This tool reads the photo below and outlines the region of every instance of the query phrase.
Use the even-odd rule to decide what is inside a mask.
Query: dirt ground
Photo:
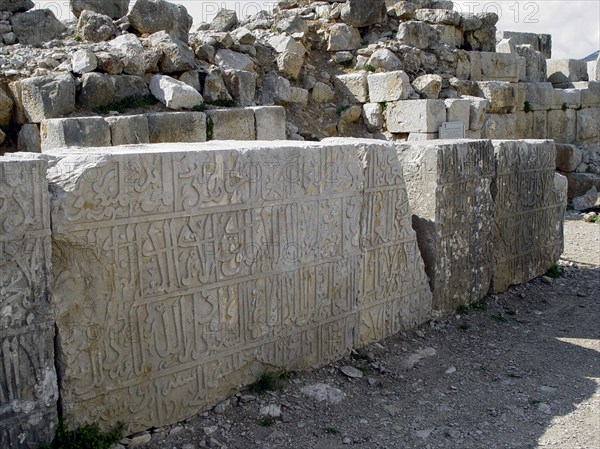
[[[211,411],[179,425],[154,431],[147,449],[194,449],[207,447],[237,449],[313,448],[318,449],[355,448],[462,448],[527,448],[600,449],[600,224],[583,223],[578,215],[571,214],[565,224],[566,245],[561,265],[566,273],[558,279],[539,278],[526,285],[514,287],[504,294],[487,298],[480,307],[460,311],[445,320],[426,324],[416,331],[394,337],[334,364],[313,372],[287,374],[271,392],[245,391]],[[149,437],[140,435],[132,443]]]

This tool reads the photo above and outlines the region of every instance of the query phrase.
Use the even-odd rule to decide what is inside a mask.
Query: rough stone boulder
[[[62,75],[60,76],[50,76],[34,77],[13,82],[9,86],[16,103],[16,117],[17,122],[22,124],[27,122],[38,123],[45,119],[58,117],[69,114],[75,109],[75,98],[76,86],[75,79],[70,75]]]
[[[188,14],[187,9],[183,6],[170,3],[165,0],[137,0],[130,12],[128,17],[131,27],[136,31],[141,34],[147,33],[151,34],[160,31],[164,31],[183,42],[188,43],[188,34],[193,22],[193,18]]]
[[[224,9],[224,8],[219,10],[210,25],[210,29],[220,32],[226,32],[230,31],[235,28],[238,22],[237,13],[233,10]]]
[[[122,101],[128,98],[142,97],[149,94],[148,88],[143,78],[139,76],[129,75],[111,75],[94,72],[83,74],[81,81],[81,90],[78,97],[78,104],[83,107],[89,109],[106,106]]]
[[[98,42],[107,41],[115,35],[116,31],[116,27],[109,16],[87,10],[84,10],[79,16],[77,27],[78,32],[85,41],[94,42]]]
[[[432,25],[422,22],[416,21],[409,21],[407,22],[402,22],[399,27],[397,38],[401,43],[419,49],[426,49],[432,46],[433,43],[437,42],[439,34],[433,27]]]
[[[2,89],[0,89],[0,127],[4,128],[8,127],[11,121],[13,114],[13,109],[14,103],[11,97]]]
[[[71,11],[78,19],[84,10],[88,10],[100,14],[108,16],[113,19],[118,19],[127,15],[129,4],[129,0],[70,0]]]
[[[442,88],[443,78],[439,75],[426,74],[419,77],[414,80],[412,84],[416,92],[420,94],[422,98],[429,99],[438,99]]]
[[[168,108],[176,110],[181,109],[191,109],[195,106],[202,104],[204,100],[201,94],[192,87],[183,82],[167,76],[161,75],[156,75],[151,78],[150,90],[153,95]]]
[[[39,46],[57,37],[66,30],[66,26],[59,21],[51,10],[47,9],[40,9],[14,15],[10,20],[15,34],[20,44]]]
[[[0,11],[7,11],[13,13],[20,12],[24,12],[34,8],[35,5],[32,0],[0,0]]]
[[[339,51],[354,50],[360,48],[361,44],[361,37],[359,31],[355,28],[345,24],[341,23],[332,25],[329,31],[328,47],[327,48],[328,51]]]
[[[159,49],[162,54],[159,61],[159,68],[161,72],[165,73],[184,72],[192,69],[196,67],[195,59],[193,51],[182,41],[168,34],[164,30],[151,35],[148,39],[152,47]]]
[[[387,17],[387,13],[385,4],[385,0],[371,0],[367,1],[363,0],[347,0],[341,11],[341,18],[346,24],[357,27],[364,27],[386,22]]]

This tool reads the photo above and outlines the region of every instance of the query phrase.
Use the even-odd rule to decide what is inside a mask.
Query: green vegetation
[[[100,115],[104,115],[108,114],[113,111],[123,113],[130,109],[145,108],[154,105],[157,101],[155,97],[151,95],[147,95],[145,96],[136,96],[128,97],[121,101],[104,106],[98,107],[93,109],[93,112]]]
[[[268,372],[264,374],[255,382],[248,387],[248,390],[256,394],[260,395],[265,393],[269,391],[274,391],[282,387],[282,383],[290,379],[294,373],[285,371],[280,373],[270,373]]]
[[[568,108],[566,103],[563,103],[561,108],[563,112],[566,112]]]
[[[556,264],[555,263],[545,274],[545,276],[555,279],[560,278],[564,276],[564,271],[561,267]]]
[[[459,325],[459,329],[463,331],[467,331],[470,327],[470,325],[468,323],[464,322]]]
[[[503,314],[499,313],[497,314],[492,315],[492,319],[499,323],[506,323],[509,321]]]
[[[333,427],[325,427],[323,430],[323,432],[329,435],[337,435],[341,432],[339,430]]]
[[[530,103],[527,101],[525,101],[524,104],[524,112],[527,113],[533,112],[533,110]]]
[[[206,105],[203,103],[199,104],[198,104],[192,107],[192,111],[201,112],[205,111],[206,109]]]
[[[457,309],[457,312],[460,314],[465,315],[469,314],[469,305],[464,303],[462,305],[461,303]]]
[[[355,367],[364,374],[362,375],[369,376],[373,374],[373,373],[372,369],[369,367],[365,365],[362,365]]]
[[[209,141],[214,139],[214,123],[211,117],[209,115],[206,120],[207,120],[207,140]]]
[[[375,72],[376,70],[376,68],[369,64],[365,64],[362,69],[368,72]]]
[[[86,425],[72,431],[68,430],[62,419],[58,426],[54,440],[51,444],[42,445],[39,449],[108,449],[123,439],[123,433],[125,429],[125,424],[120,422],[113,428],[106,432],[102,432],[97,423]]]
[[[339,63],[342,67],[348,68],[352,67],[353,63],[353,60],[346,60],[348,61],[343,61]]]
[[[276,420],[274,417],[270,416],[265,416],[267,417],[263,417],[260,421],[260,425],[264,427],[269,427],[275,424]]]
[[[593,223],[600,224],[600,215],[597,215],[595,216],[591,219],[592,224]]]
[[[348,105],[340,105],[337,107],[337,111],[338,115],[340,115],[345,111],[349,109],[351,107]]]

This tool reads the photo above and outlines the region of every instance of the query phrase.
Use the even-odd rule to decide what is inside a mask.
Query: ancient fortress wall
[[[62,414],[71,427],[95,421],[105,428],[123,419],[131,432],[179,421],[207,409],[269,370],[311,369],[346,356],[350,350],[415,327],[430,318],[544,273],[557,259],[562,247],[562,213],[566,204],[566,180],[553,171],[555,149],[553,141],[441,141],[400,144],[371,140],[329,139],[319,143],[285,142],[221,142],[142,145],[99,148],[65,148],[34,156],[13,155],[0,160],[0,223],[2,227],[1,356],[0,372],[2,447],[31,448],[51,437],[57,409],[57,376]]]

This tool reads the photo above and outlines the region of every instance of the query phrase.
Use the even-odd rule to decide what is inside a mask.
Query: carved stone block
[[[46,163],[30,155],[0,157],[0,448],[33,449],[53,438],[57,422],[56,404],[58,397],[57,377],[54,366],[54,323],[48,288],[50,272],[50,223],[48,207],[48,186],[45,175]]]
[[[555,173],[556,150],[554,142],[545,140],[530,141],[494,141],[497,176],[495,192],[494,239],[494,267],[492,291],[496,293],[505,291],[510,285],[524,283],[543,274],[558,261],[563,249],[563,222],[567,199],[567,182],[565,177]]]
[[[492,234],[494,207],[491,190],[494,177],[494,150],[490,141],[440,141],[397,144],[398,155],[402,164],[413,215],[413,224],[433,292],[433,310],[438,314],[454,311],[459,305],[474,303],[487,295],[492,277]]]

